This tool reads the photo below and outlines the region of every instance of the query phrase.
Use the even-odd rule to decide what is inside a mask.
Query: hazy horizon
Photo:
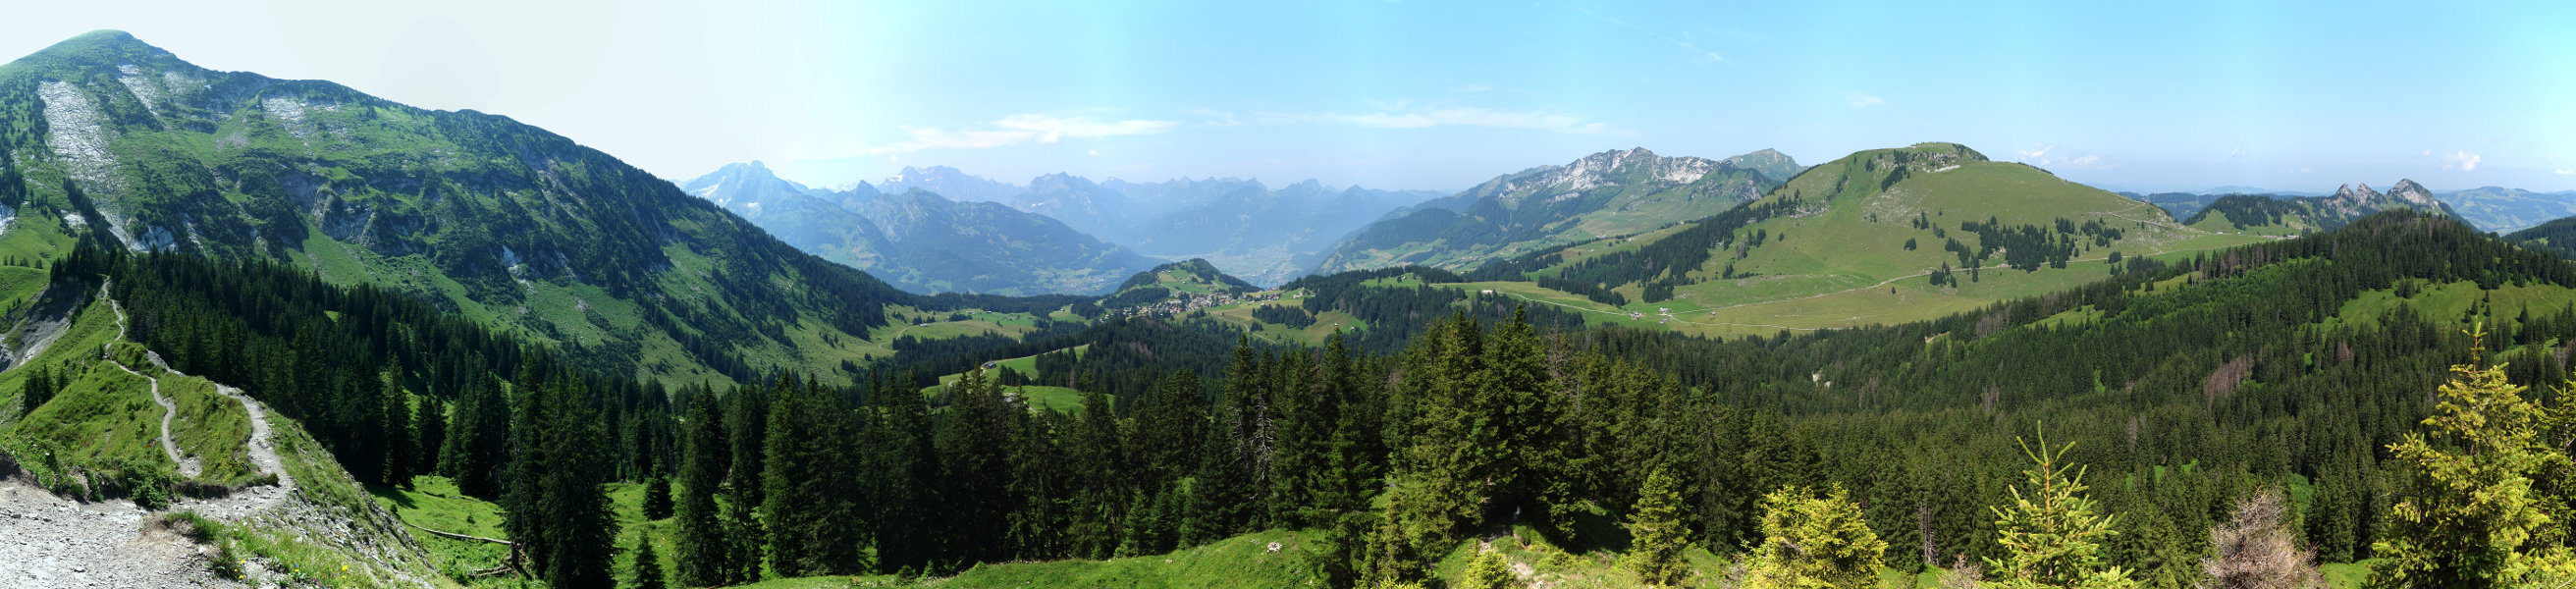
[[[1501,174],[1629,146],[1712,159],[1773,147],[1809,165],[1867,149],[1946,140],[2118,191],[2200,190],[2229,184],[2308,193],[2409,178],[2441,191],[2498,185],[2546,192],[2576,189],[2576,111],[2559,106],[2576,83],[2550,73],[2576,67],[2576,45],[2556,38],[2576,26],[2576,5],[2523,4],[2472,8],[2350,4],[1964,7],[1877,3],[1777,6],[1531,4],[1511,7],[1375,2],[1284,6],[1012,5],[1005,9],[945,4],[783,3],[736,6],[679,2],[551,5],[474,1],[434,11],[283,1],[254,10],[170,2],[31,6],[3,52],[21,56],[91,29],[122,29],[204,67],[337,82],[408,105],[499,113],[561,133],[668,178],[687,179],[732,162],[763,160],[783,176],[817,186],[879,180],[906,165],[944,165],[1009,183],[1052,172],[1140,181],[1221,176],[1390,189],[1458,190]]]

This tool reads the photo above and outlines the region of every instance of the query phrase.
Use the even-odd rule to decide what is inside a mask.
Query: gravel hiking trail
[[[208,568],[212,548],[198,545],[171,530],[149,523],[154,516],[125,499],[83,503],[52,494],[24,477],[0,477],[0,564],[0,589],[75,587],[241,587],[239,582],[213,577]],[[252,427],[248,448],[253,463],[263,474],[275,476],[275,485],[252,485],[219,498],[177,500],[166,512],[193,511],[208,518],[238,524],[289,499],[297,488],[275,449],[271,426],[263,406],[237,388],[217,384],[219,393],[242,404]],[[161,444],[177,461],[179,453],[169,436],[170,413],[164,413]],[[153,379],[155,401],[174,414],[175,406],[158,392],[158,379]],[[174,374],[157,354],[146,353],[154,368]],[[117,306],[121,341],[125,315]],[[119,368],[143,377],[132,368],[110,361]]]

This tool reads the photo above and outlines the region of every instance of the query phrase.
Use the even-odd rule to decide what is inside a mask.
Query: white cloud
[[[905,127],[908,140],[867,148],[866,154],[885,154],[918,151],[928,149],[981,149],[1033,143],[1052,144],[1067,138],[1094,138],[1162,133],[1179,125],[1176,121],[1138,120],[1107,121],[1085,116],[1064,117],[1034,114],[1017,114],[995,121],[987,128],[954,131],[935,127]]]
[[[1263,115],[1264,122],[1279,123],[1323,122],[1387,129],[1414,129],[1438,126],[1462,126],[1529,129],[1570,134],[1598,134],[1621,133],[1608,127],[1605,123],[1585,120],[1577,116],[1536,111],[1506,111],[1472,107],[1446,107],[1400,112],[1389,110],[1360,114],[1330,113],[1306,115],[1273,113]],[[1377,105],[1383,107],[1401,107],[1404,103],[1400,102]]]
[[[2576,168],[2556,168],[2552,171],[2558,175],[2576,175]]]
[[[2482,156],[2463,151],[2458,151],[2454,153],[2442,156],[2443,160],[2442,169],[2447,170],[2457,169],[2463,171],[2473,171],[2482,162]]]
[[[2303,173],[2312,173],[2314,172],[2313,168],[2298,168],[2296,172]]]
[[[2246,154],[2246,150],[2241,147],[2236,147],[2224,159],[2224,161],[2233,162],[2243,158]]]
[[[1855,108],[1864,108],[1884,104],[1885,100],[1879,97],[1869,95],[1856,91],[1847,91],[1846,96],[1846,102],[1851,106]]]
[[[2076,156],[2050,155],[2059,152],[2058,146],[2051,144],[2041,144],[2029,149],[2017,151],[2015,161],[2045,168],[2095,170],[2105,170],[2117,168],[2118,164],[2108,163],[2100,155],[2090,154]]]
[[[1088,150],[1088,155],[1096,157],[1100,155],[1100,151],[1095,149],[1093,150]]]

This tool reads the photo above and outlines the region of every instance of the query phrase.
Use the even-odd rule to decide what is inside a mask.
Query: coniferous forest
[[[1190,320],[1137,318],[1080,329],[1035,346],[1127,351],[1040,359],[1036,376],[973,371],[925,396],[921,376],[959,361],[871,367],[857,387],[777,373],[741,386],[665,386],[615,375],[369,287],[334,287],[288,266],[127,252],[90,239],[53,269],[72,288],[103,284],[132,317],[132,333],[181,371],[235,383],[306,426],[360,480],[402,486],[421,473],[452,476],[461,492],[501,503],[530,575],[562,587],[605,587],[617,547],[602,483],[668,481],[680,586],[716,586],[779,576],[958,573],[979,563],[1160,554],[1262,529],[1312,529],[1324,540],[1305,565],[1319,584],[1375,587],[1422,583],[1456,543],[1527,525],[1561,546],[1621,549],[1647,578],[1671,577],[1682,546],[1742,558],[1744,579],[1845,586],[1853,570],[1969,569],[2043,586],[2196,586],[2224,551],[2212,534],[2273,500],[2271,529],[2329,563],[2377,558],[2382,577],[2435,586],[2563,573],[2576,488],[2562,482],[2576,423],[2560,403],[2576,308],[2498,314],[2484,301],[2457,317],[2427,317],[2402,304],[2368,317],[2343,312],[2362,295],[2468,282],[2482,288],[2576,285],[2576,266],[2425,214],[2388,213],[2331,233],[2223,251],[2172,263],[2132,258],[2104,282],[1925,323],[1719,341],[1576,323],[1441,287],[1357,289],[1356,278],[1306,280],[1308,310],[1348,309],[1387,325],[1419,322],[1391,346],[1335,335],[1321,348],[1267,346]],[[1074,411],[1036,411],[1007,377],[1076,384],[1084,401]]]

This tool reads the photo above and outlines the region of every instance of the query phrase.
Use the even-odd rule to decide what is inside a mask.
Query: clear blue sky
[[[331,80],[410,105],[500,113],[551,129],[670,178],[689,178],[728,162],[761,159],[795,179],[822,184],[880,178],[904,165],[944,164],[1015,183],[1060,170],[1097,178],[1256,177],[1277,184],[1306,178],[1387,188],[1461,188],[1498,174],[1627,146],[1709,158],[1774,147],[1812,164],[1864,149],[1937,140],[1963,142],[1996,158],[2028,160],[2074,179],[2122,189],[2193,189],[2233,183],[2302,191],[2413,178],[2439,190],[2494,185],[2554,191],[2576,187],[2576,2],[2474,3],[2039,2],[2022,4],[1894,2],[1460,3],[1426,2],[662,2],[566,3],[476,0],[407,6],[298,1],[194,3],[61,2],[16,8],[0,53],[17,56],[90,29],[120,28],[206,67]]]

